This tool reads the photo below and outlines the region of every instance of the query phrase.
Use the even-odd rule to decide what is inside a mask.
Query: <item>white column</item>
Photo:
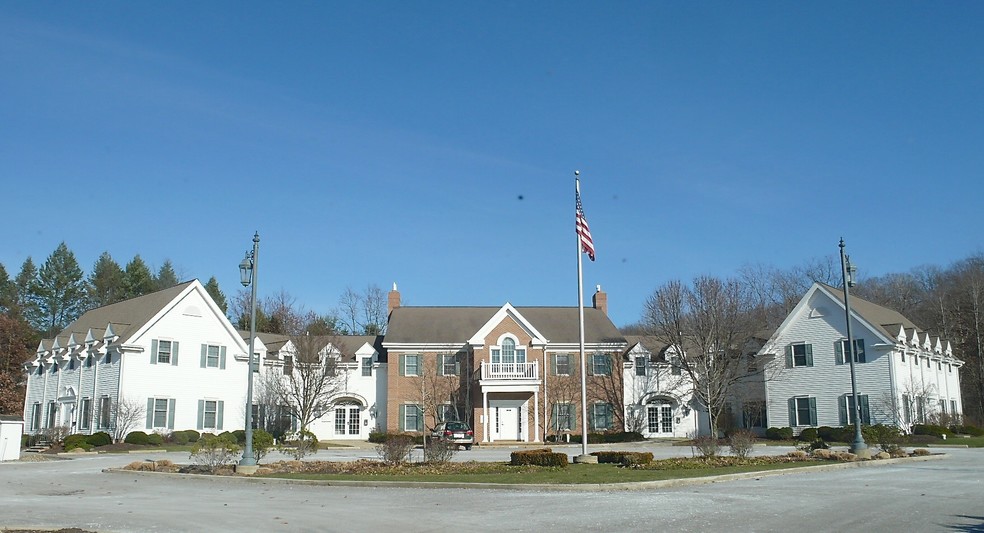
[[[489,416],[488,412],[489,410],[488,395],[487,391],[483,391],[483,430],[483,442],[490,442],[489,435]]]
[[[534,442],[540,442],[539,423],[539,394],[538,390],[534,390]]]

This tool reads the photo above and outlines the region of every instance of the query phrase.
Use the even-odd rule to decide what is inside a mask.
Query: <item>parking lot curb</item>
[[[182,479],[211,482],[223,481],[268,484],[377,488],[520,490],[530,490],[544,492],[599,492],[638,491],[717,483],[805,473],[886,466],[905,463],[939,460],[946,458],[945,453],[922,456],[838,463],[752,472],[688,478],[634,482],[598,484],[516,484],[494,483],[381,481],[375,480],[309,480],[263,477],[204,475],[127,470],[120,468],[104,469],[103,473],[118,474],[131,474],[137,476],[163,476]]]

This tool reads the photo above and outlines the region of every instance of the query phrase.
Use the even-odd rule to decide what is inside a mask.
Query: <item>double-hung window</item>
[[[841,425],[845,425],[854,424],[857,411],[855,408],[854,398],[854,394],[846,394],[840,398],[840,419]],[[865,425],[871,424],[868,395],[862,395],[858,394],[858,404],[860,407],[861,419],[861,423]]]
[[[403,364],[401,365],[402,375],[407,376],[417,376],[421,375],[420,370],[420,356],[416,354],[406,354],[400,356],[402,360]]]
[[[456,354],[438,354],[438,367],[440,370],[440,375],[445,376],[455,376],[459,374],[458,367],[458,363]]]
[[[423,431],[423,411],[422,406],[415,404],[404,404],[400,406],[400,422],[401,424],[400,431]]]
[[[98,426],[101,429],[106,429],[110,428],[111,420],[111,410],[112,400],[109,396],[104,396],[99,399]]]
[[[79,425],[80,429],[87,430],[91,428],[92,410],[92,398],[83,398],[81,401],[79,419],[80,417]]]
[[[35,402],[32,406],[31,421],[31,429],[36,430],[41,429],[41,418],[42,414],[41,405],[39,402]]]
[[[160,364],[171,364],[172,341],[166,340],[158,340],[157,345],[156,362]]]
[[[373,365],[373,361],[372,357],[363,357],[361,360],[361,375],[365,377],[372,376]]]
[[[436,410],[437,420],[439,422],[457,421],[458,418],[455,407],[449,403],[438,405]]]
[[[215,345],[206,345],[206,368],[218,368],[220,360],[220,353],[219,346]]]
[[[676,376],[682,375],[682,362],[680,356],[672,356],[670,359],[671,371],[671,375],[678,375]]]
[[[613,410],[611,404],[605,403],[595,403],[592,407],[592,428],[596,430],[606,430],[612,428],[613,414]]]
[[[207,400],[203,399],[198,401],[198,430],[223,430],[224,401],[219,400]]]
[[[791,426],[817,426],[816,397],[794,397],[789,400],[789,408],[790,422]]]
[[[56,425],[57,407],[57,403],[54,401],[49,401],[48,406],[47,419],[47,423],[46,427],[50,428],[54,428]]]
[[[551,426],[554,431],[573,431],[575,423],[575,408],[574,404],[568,403],[554,403],[552,409]]]
[[[635,376],[645,376],[647,372],[647,364],[648,358],[645,356],[636,356],[635,359]]]
[[[611,357],[606,354],[594,354],[592,357],[592,374],[598,376],[606,376],[611,375]]]
[[[794,343],[787,346],[786,353],[787,367],[813,367],[813,362],[812,345],[807,343]]]
[[[572,362],[572,358],[570,354],[554,354],[554,375],[564,376],[571,375]]]
[[[835,355],[837,364],[849,363],[848,355],[849,347],[848,340],[846,339],[836,341],[834,346],[835,350]],[[854,339],[854,363],[866,363],[865,352],[864,339]]]
[[[162,428],[173,429],[174,412],[175,400],[166,398],[148,398],[147,407],[147,420],[146,429]]]

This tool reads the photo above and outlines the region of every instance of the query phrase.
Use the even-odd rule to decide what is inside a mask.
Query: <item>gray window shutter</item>
[[[848,410],[849,396],[842,396],[839,400],[839,411],[840,425],[845,426],[849,424]]]
[[[445,376],[444,369],[444,360],[445,354],[437,354],[437,376]]]
[[[868,399],[868,395],[859,395],[859,402],[861,414],[861,420],[862,424],[870,425],[871,421],[870,419],[870,415]]]
[[[579,426],[577,419],[577,411],[575,408],[574,404],[567,404],[567,408],[569,416],[570,422],[570,429],[573,430]]]
[[[587,414],[588,418],[588,427],[589,431],[595,430],[595,405],[591,405],[589,410]]]
[[[417,426],[416,431],[423,431],[424,425],[424,415],[423,406],[417,403]]]
[[[399,376],[406,376],[405,362],[405,358],[406,358],[405,354],[399,354]],[[403,430],[402,427],[403,423],[401,422],[401,431]],[[401,413],[401,420],[403,417]],[[403,411],[400,412],[403,413]]]
[[[173,430],[174,428],[175,408],[176,400],[172,398],[168,400],[167,428]]]
[[[158,343],[158,339],[153,339],[151,345],[151,351],[150,364],[157,364]]]
[[[200,365],[201,368],[206,368],[207,364],[207,344],[201,344]]]
[[[550,358],[551,368],[550,366],[551,374],[555,376],[558,375],[557,372],[557,358],[558,354],[552,354],[554,355]]]
[[[789,424],[791,428],[797,426],[796,400],[796,398],[789,398],[788,402]]]
[[[220,346],[220,356],[219,369],[226,369],[226,346]],[[254,371],[257,362],[253,364],[249,370],[250,372]],[[252,361],[252,357],[247,357],[247,361],[248,363]]]
[[[224,401],[218,401],[217,403],[216,424],[216,430],[222,430],[223,428],[224,403]]]
[[[559,425],[559,404],[553,403],[551,411],[551,429],[557,432]]]
[[[865,363],[866,361],[865,353],[864,348],[864,339],[857,339],[853,342],[855,342],[855,349],[858,355],[858,363]]]
[[[203,423],[204,421],[204,400],[198,400],[197,430],[201,430],[204,429]]]
[[[178,363],[179,343],[176,341],[172,341],[172,345],[171,364],[177,367]]]
[[[810,419],[810,426],[817,426],[817,418],[816,397],[809,397]]]
[[[839,340],[834,343],[835,356],[836,364],[845,364],[845,359],[843,351],[843,341]]]
[[[806,344],[805,348],[806,354],[806,362],[808,367],[813,367],[813,359],[812,344]]]
[[[785,349],[786,363],[786,368],[793,368],[793,358],[792,345],[787,345]]]
[[[154,398],[148,398],[147,402],[147,406],[146,429],[153,429],[154,403]]]
[[[406,409],[406,405],[402,404],[399,407],[399,413],[398,428],[400,432],[406,431],[405,424]],[[401,362],[401,369],[402,367],[402,363],[403,355],[400,356]]]

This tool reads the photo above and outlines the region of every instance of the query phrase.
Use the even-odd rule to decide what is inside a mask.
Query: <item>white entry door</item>
[[[524,428],[524,407],[525,401],[519,400],[502,400],[494,402],[490,405],[490,435],[493,440],[505,440],[526,441],[526,428]]]

